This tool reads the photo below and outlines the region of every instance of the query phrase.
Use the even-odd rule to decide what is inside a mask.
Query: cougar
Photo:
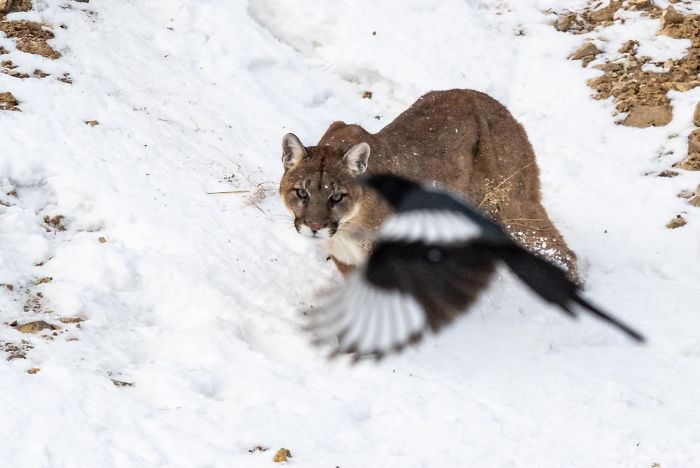
[[[342,273],[346,274],[365,259],[372,245],[370,233],[378,228],[391,212],[389,206],[370,190],[357,183],[360,175],[388,172],[452,191],[471,201],[476,207],[501,224],[518,243],[567,269],[569,276],[578,282],[576,257],[550,220],[541,202],[539,172],[534,153],[524,129],[501,103],[479,91],[455,89],[431,92],[423,96],[379,132],[371,134],[358,125],[338,121],[331,124],[316,146],[305,147],[294,133],[285,135],[282,142],[284,172],[280,184],[280,194],[284,204],[294,217],[294,226],[300,234],[317,240]]]

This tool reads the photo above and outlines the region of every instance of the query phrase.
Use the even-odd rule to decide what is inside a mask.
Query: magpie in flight
[[[417,343],[428,330],[436,332],[468,309],[489,282],[498,264],[503,262],[523,282],[544,300],[556,305],[566,314],[574,318],[578,309],[588,312],[618,329],[637,342],[645,341],[642,335],[583,298],[577,285],[568,279],[564,270],[516,244],[498,224],[480,213],[466,202],[445,191],[425,186],[395,175],[381,174],[364,179],[363,183],[377,191],[394,208],[394,213],[379,227],[374,246],[365,264],[358,267],[341,287],[319,308],[307,311],[310,320],[307,328],[316,335],[315,344],[334,343],[335,348],[331,356],[351,352],[355,361],[364,357],[380,359],[388,353],[399,352],[409,344]]]

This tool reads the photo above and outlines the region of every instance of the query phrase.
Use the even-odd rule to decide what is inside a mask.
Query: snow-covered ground
[[[674,195],[700,183],[698,172],[665,179],[644,174],[665,170],[682,155],[700,89],[672,95],[675,119],[668,126],[643,130],[614,125],[612,102],[593,101],[585,80],[600,72],[565,59],[584,38],[555,31],[545,10],[581,7],[583,0],[438,0],[313,2],[306,0],[137,0],[101,1],[35,0],[35,10],[10,16],[51,24],[62,59],[52,61],[15,51],[12,39],[0,38],[16,66],[53,73],[49,78],[21,80],[0,74],[0,91],[12,91],[23,112],[0,112],[0,200],[11,206],[0,205],[0,282],[14,287],[0,287],[0,341],[27,347],[26,359],[0,360],[0,459],[6,467],[271,467],[274,450],[286,446],[294,455],[289,464],[303,467],[653,467],[700,466],[700,211]],[[377,365],[328,362],[300,330],[299,307],[312,301],[314,290],[337,276],[332,264],[296,233],[273,188],[281,175],[280,140],[290,130],[312,145],[332,120],[346,120],[376,132],[425,91],[455,87],[479,89],[502,101],[527,128],[541,167],[545,206],[579,257],[589,296],[646,333],[650,344],[640,348],[593,320],[570,321],[530,296],[505,272],[467,317],[418,348]],[[658,21],[632,16],[628,27],[655,55],[677,56],[688,43],[653,36]],[[55,334],[23,335],[8,324],[40,319],[62,326]],[[625,29],[618,25],[604,33],[609,44],[623,43]],[[689,224],[673,231],[663,225],[682,211]],[[62,231],[43,220],[62,214]],[[58,322],[60,317],[82,317],[80,326]],[[54,79],[66,71],[74,78],[72,86]],[[210,194],[206,192],[248,190],[252,193]],[[365,89],[374,92],[371,100],[360,98]],[[248,452],[258,445],[271,448],[265,452]],[[111,379],[134,384],[118,388]]]

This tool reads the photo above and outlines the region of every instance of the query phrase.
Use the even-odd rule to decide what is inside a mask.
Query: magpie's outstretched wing
[[[345,284],[318,309],[306,312],[310,318],[309,329],[315,332],[318,343],[336,342],[334,354],[353,353],[356,360],[368,355],[378,359],[388,353],[400,351],[408,344],[419,341],[427,330],[437,331],[467,310],[489,283],[497,264],[502,261],[528,286],[543,299],[558,306],[565,313],[575,318],[578,307],[616,327],[637,341],[644,341],[640,334],[583,298],[577,285],[569,280],[562,269],[517,245],[501,227],[464,201],[447,192],[425,187],[397,176],[384,174],[372,177],[367,184],[378,190],[396,211],[380,226],[377,239],[366,263],[360,266],[348,279]]]
[[[437,331],[450,322],[459,314],[465,312],[487,285],[495,269],[495,262],[489,250],[474,247],[472,240],[481,236],[481,228],[459,214],[437,210],[433,212],[415,211],[393,215],[380,229],[378,239],[366,263],[349,278],[344,286],[319,309],[307,312],[311,317],[309,328],[316,333],[318,342],[329,342],[337,338],[336,353],[354,353],[356,359],[369,355],[379,358],[392,351],[399,351],[408,344],[419,341],[427,330]]]

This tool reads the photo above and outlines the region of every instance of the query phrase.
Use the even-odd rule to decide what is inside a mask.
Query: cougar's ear
[[[308,156],[307,150],[302,144],[298,137],[292,133],[288,133],[283,138],[282,147],[283,151],[282,160],[285,170],[292,168],[303,158]]]
[[[363,142],[355,145],[349,149],[343,157],[343,161],[348,170],[354,175],[358,176],[364,173],[367,168],[367,164],[370,153],[370,147],[367,143]]]

